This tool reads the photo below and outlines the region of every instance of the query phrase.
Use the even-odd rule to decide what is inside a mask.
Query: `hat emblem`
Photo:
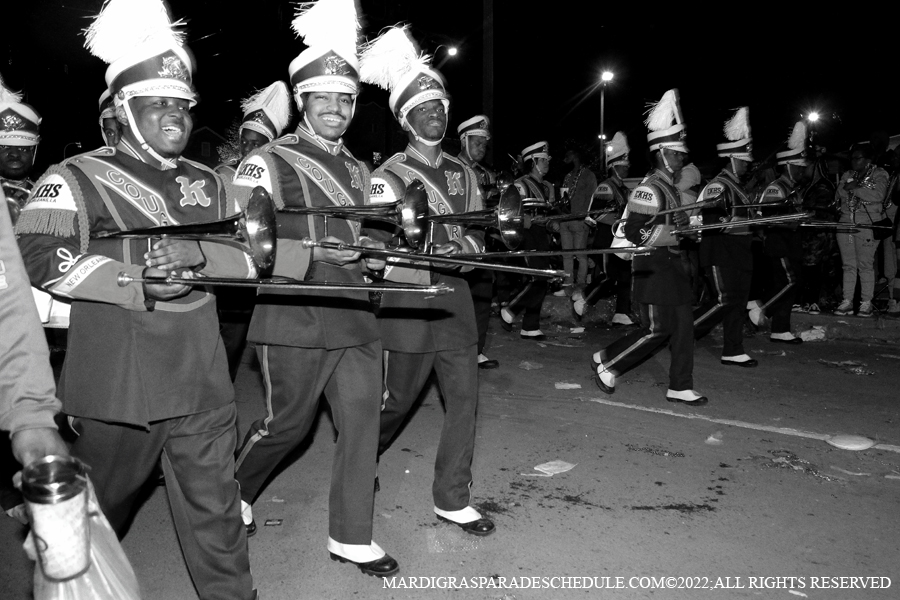
[[[345,76],[349,74],[346,61],[336,55],[331,55],[324,59],[325,72],[329,75],[336,75]]]
[[[178,79],[186,81],[187,79],[187,69],[178,56],[167,56],[162,58],[162,69],[158,73],[160,77]]]
[[[427,75],[422,75],[417,79],[417,83],[420,90],[436,89],[440,88],[438,82],[433,78]]]
[[[3,115],[2,121],[4,130],[9,131],[20,129],[25,125],[24,121],[16,115],[13,114]]]
[[[488,125],[486,120],[481,120],[478,125],[478,127],[482,129],[486,129]]]

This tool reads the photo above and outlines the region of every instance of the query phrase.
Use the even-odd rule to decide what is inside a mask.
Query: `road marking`
[[[689,419],[695,419],[725,425],[792,436],[827,441],[832,435],[805,431],[789,428],[765,425],[730,419],[722,419],[696,414],[687,414],[659,408],[646,407],[623,403],[601,398],[582,398],[582,400],[611,406]],[[871,448],[900,453],[900,446],[887,444],[876,444]]]

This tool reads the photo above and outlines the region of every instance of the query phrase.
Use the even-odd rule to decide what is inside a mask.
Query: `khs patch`
[[[465,192],[461,182],[462,172],[445,171],[445,176],[447,177],[448,195],[465,195]]]
[[[638,204],[644,204],[644,205],[656,207],[658,203],[656,195],[651,188],[644,187],[637,187],[634,191],[630,200]]]
[[[180,189],[182,196],[180,203],[181,206],[192,206],[199,205],[205,208],[211,205],[211,199],[206,194],[203,189],[207,180],[190,181],[186,176],[177,176],[176,180],[180,185]]]
[[[364,190],[360,170],[358,166],[349,162],[345,162],[345,165],[348,170],[351,180],[351,187],[362,191]]]
[[[763,194],[764,198],[775,199],[775,200],[785,198],[781,190],[778,186],[768,186]]]
[[[717,184],[710,184],[706,186],[698,198],[698,201],[703,201],[713,199],[719,196],[725,192],[724,185],[716,183]]]
[[[237,177],[248,178],[260,180],[266,169],[261,165],[249,163],[245,163],[240,169],[237,174]]]
[[[33,190],[29,201],[23,210],[50,209],[77,211],[77,207],[69,186],[61,176],[57,174],[51,174],[43,179]]]

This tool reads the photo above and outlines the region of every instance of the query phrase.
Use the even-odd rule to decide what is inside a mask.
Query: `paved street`
[[[482,372],[473,493],[475,504],[497,522],[497,533],[484,539],[468,536],[433,516],[430,490],[434,455],[443,413],[433,388],[391,449],[382,457],[375,511],[375,540],[400,562],[402,568],[391,589],[351,567],[330,561],[325,548],[333,431],[327,413],[321,414],[313,439],[265,490],[254,508],[260,531],[250,541],[254,577],[265,599],[417,599],[446,598],[507,600],[573,598],[644,599],[734,598],[893,599],[900,597],[900,404],[896,390],[900,375],[900,345],[863,339],[808,343],[798,347],[773,344],[763,334],[747,340],[747,351],[761,362],[756,370],[720,366],[720,331],[697,344],[695,388],[710,397],[709,406],[693,408],[664,401],[669,353],[664,350],[622,378],[614,395],[603,395],[591,380],[588,354],[621,334],[590,322],[584,334],[569,335],[568,323],[557,323],[553,337],[541,346],[505,332],[493,320],[488,355],[501,361],[500,369]],[[146,599],[195,599],[177,544],[163,492],[155,489],[123,544],[138,573]],[[21,532],[10,519],[2,519],[2,598],[26,599],[31,567],[18,548]],[[242,427],[263,409],[260,377],[247,361],[238,379]],[[591,584],[623,587],[599,590],[499,588],[499,584],[569,576],[593,578]],[[872,437],[881,446],[862,452],[839,450],[821,439],[840,432]],[[891,589],[817,589],[839,577],[890,577]],[[456,578],[469,586],[455,591],[433,588],[449,579],[423,580],[433,589],[410,589],[411,577]],[[654,580],[669,576],[675,586],[724,585],[731,590],[653,589]],[[533,466],[556,460],[576,465],[568,471],[543,478]],[[580,384],[577,389],[557,389],[557,384]]]

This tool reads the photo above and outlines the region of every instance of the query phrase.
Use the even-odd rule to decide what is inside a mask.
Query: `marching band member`
[[[385,277],[407,278],[415,282],[448,283],[455,291],[430,299],[395,293],[384,293],[378,317],[385,354],[385,387],[381,417],[380,454],[387,448],[434,370],[446,408],[436,459],[433,486],[434,510],[439,519],[456,524],[469,534],[483,536],[494,532],[494,524],[470,505],[477,402],[477,334],[474,311],[468,284],[455,270],[434,265],[409,267],[394,262]],[[373,201],[391,202],[415,179],[426,186],[431,214],[463,213],[482,209],[482,198],[475,172],[458,159],[443,152],[440,145],[447,129],[447,114],[450,103],[443,78],[418,51],[405,29],[394,27],[372,42],[361,56],[361,80],[388,89],[390,109],[410,140],[405,150],[389,158],[373,175]],[[436,225],[432,236],[433,254],[446,255],[483,251],[483,232],[458,225]]]
[[[37,148],[41,138],[39,130],[42,119],[31,106],[22,102],[21,94],[10,92],[0,78],[0,185],[6,197],[9,210],[14,224],[34,185],[28,176],[33,167]]]
[[[74,428],[79,434],[71,453],[89,465],[99,504],[120,537],[125,533],[139,493],[161,456],[173,521],[195,587],[201,599],[254,599],[245,531],[240,519],[240,495],[234,476],[235,414],[234,396],[218,331],[214,296],[203,288],[150,282],[119,286],[118,275],[165,276],[177,270],[213,276],[250,277],[256,273],[247,254],[222,243],[104,238],[101,234],[161,225],[213,221],[227,216],[225,186],[212,170],[181,157],[192,131],[191,107],[196,103],[190,54],[169,21],[164,4],[156,0],[110,0],[87,31],[87,47],[107,63],[106,81],[115,98],[116,117],[124,129],[120,143],[73,157],[49,169],[36,186],[17,224],[23,256],[34,285],[73,301],[67,354],[58,388],[65,412],[74,418]]]
[[[718,322],[723,322],[724,344],[720,362],[726,366],[756,367],[759,362],[745,353],[743,345],[743,326],[753,270],[753,259],[751,249],[751,235],[748,227],[738,225],[727,229],[713,229],[704,231],[699,246],[699,258],[710,293],[706,303],[695,311],[694,330],[697,339],[708,333]],[[728,159],[728,163],[717,176],[704,187],[699,196],[698,202],[720,197],[725,206],[743,207],[750,204],[750,198],[741,184],[753,161],[748,108],[742,106],[724,126],[726,142],[716,145],[719,157]],[[702,209],[703,223],[724,222],[738,222],[749,217],[747,208],[732,208],[731,214],[726,214],[723,208]]]
[[[243,116],[238,131],[240,155],[216,167],[215,171],[230,182],[234,179],[237,165],[252,151],[272,141],[281,135],[291,118],[290,95],[284,82],[278,80],[242,101],[241,105]]]
[[[100,109],[99,122],[102,136],[106,146],[115,147],[121,139],[122,133],[122,128],[116,117],[116,112],[114,100],[111,92],[105,88],[99,99],[99,111]]]
[[[497,174],[482,163],[485,157],[490,134],[490,121],[486,115],[477,115],[462,122],[457,129],[462,147],[458,158],[474,172],[487,208],[492,208],[489,196],[496,195]],[[491,310],[491,303],[493,295],[494,274],[491,270],[475,268],[465,274],[472,296],[478,333],[477,349],[479,369],[493,369],[499,367],[499,361],[486,357],[484,351]]]
[[[540,313],[548,290],[549,282],[546,278],[532,277],[523,290],[501,310],[501,324],[505,330],[510,331],[517,314],[524,311],[520,335],[523,340],[541,341],[547,339],[540,328]],[[524,148],[522,154],[527,174],[520,177],[514,183],[523,199],[531,199],[536,202],[548,205],[554,203],[554,187],[544,179],[550,168],[549,144],[544,140]],[[550,251],[550,239],[545,225],[531,224],[526,221],[521,247],[521,250]],[[528,267],[538,269],[550,269],[550,260],[546,257],[530,257],[525,259]]]
[[[596,250],[611,248],[613,241],[612,226],[623,213],[630,192],[624,183],[630,167],[628,139],[623,132],[616,132],[608,147],[606,160],[609,177],[598,185],[594,193],[590,211],[600,210],[607,211],[596,219],[589,216],[584,220],[588,225],[596,228],[593,246]],[[591,282],[583,291],[577,290],[572,295],[573,309],[577,316],[582,317],[588,305],[593,306],[598,300],[614,293],[616,297],[616,309],[611,321],[613,325],[634,325],[630,315],[632,311],[631,280],[631,254],[624,259],[614,254],[603,254],[601,264],[598,257],[593,258],[597,262]]]
[[[769,261],[773,280],[764,292],[762,302],[754,300],[748,303],[750,320],[758,326],[764,316],[771,319],[770,341],[791,344],[800,344],[803,340],[792,333],[790,324],[791,312],[796,292],[799,268],[802,263],[802,245],[800,235],[796,230],[796,225],[787,224],[767,226],[764,243],[764,252]],[[807,129],[804,121],[797,121],[788,140],[788,149],[776,154],[777,163],[782,167],[782,174],[766,187],[761,196],[760,202],[790,201],[790,197],[799,195],[802,185],[808,181],[811,164],[807,157],[806,145]],[[788,207],[778,210],[782,212],[792,209]],[[800,205],[798,200],[791,205]]]
[[[633,260],[633,289],[635,301],[639,303],[642,327],[620,338],[592,356],[592,364],[599,388],[610,395],[615,391],[615,379],[669,340],[671,353],[667,400],[697,406],[706,404],[708,399],[693,390],[693,333],[692,296],[690,274],[678,249],[678,240],[671,232],[677,226],[686,226],[688,219],[684,212],[669,213],[661,224],[655,216],[658,211],[679,207],[681,203],[673,180],[683,164],[683,159],[688,150],[684,141],[685,129],[678,101],[677,90],[669,90],[651,110],[646,122],[649,132],[647,136],[654,168],[630,194],[627,207],[629,213],[624,228],[627,239],[636,245],[653,247],[649,254],[635,256]]]
[[[250,506],[280,462],[304,440],[314,422],[321,396],[326,396],[338,434],[329,499],[328,551],[332,560],[355,564],[364,573],[383,578],[399,571],[398,563],[372,540],[374,491],[379,431],[380,386],[382,379],[382,345],[367,291],[350,291],[299,295],[272,291],[259,295],[247,339],[256,343],[265,385],[267,414],[252,424],[237,452],[236,475],[241,487],[244,522],[251,533],[256,529]],[[240,164],[234,182],[241,205],[257,185],[270,192],[277,207],[330,207],[367,205],[370,179],[366,166],[349,152],[341,139],[353,119],[359,87],[357,48],[358,24],[354,0],[322,0],[300,11],[292,26],[308,47],[289,64],[290,81],[302,119],[296,131],[254,151]],[[374,272],[384,268],[384,260],[360,258],[359,252],[305,247],[302,240],[384,246],[360,235],[360,223],[342,218],[280,213],[279,236],[274,273],[301,280],[364,283],[364,267]]]

